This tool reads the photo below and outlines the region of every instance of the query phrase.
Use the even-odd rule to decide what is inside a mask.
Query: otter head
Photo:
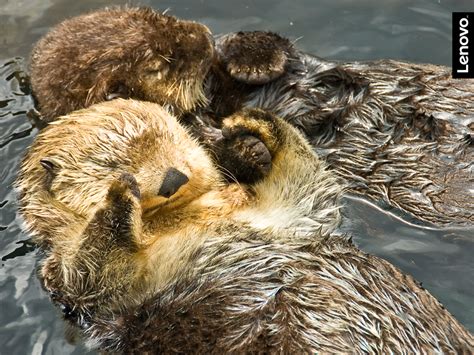
[[[131,100],[118,99],[95,105],[87,109],[77,111],[52,123],[39,134],[22,163],[17,183],[22,214],[31,232],[39,238],[48,239],[48,220],[57,220],[63,210],[88,220],[103,203],[110,185],[125,173],[133,175],[138,183],[137,191],[145,218],[185,205],[203,194],[221,186],[221,178],[210,157],[177,121],[173,116],[156,104]]]
[[[153,48],[154,58],[141,60],[136,69],[136,78],[138,78],[136,85],[141,91],[138,95],[143,99],[159,103],[163,105],[170,105],[179,112],[190,111],[198,105],[205,105],[207,101],[204,92],[204,81],[211,65],[214,53],[214,41],[208,28],[201,24],[178,20],[173,17],[167,17],[155,20],[155,32],[151,34],[147,41]],[[148,53],[144,53],[145,58]]]
[[[170,16],[156,12],[148,8],[114,8],[101,10],[67,20],[57,26],[38,42],[31,57],[31,78],[33,91],[45,120],[50,121],[57,117],[102,101],[110,100],[118,97],[139,99],[158,103],[175,109],[179,112],[191,110],[198,105],[206,102],[203,87],[203,82],[210,68],[214,53],[214,44],[210,31],[206,26],[188,21],[182,21]]]

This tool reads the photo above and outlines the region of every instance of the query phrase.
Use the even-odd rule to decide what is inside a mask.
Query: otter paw
[[[242,135],[226,140],[224,153],[221,155],[222,161],[220,165],[223,169],[239,182],[248,183],[253,183],[267,176],[270,171],[272,163],[272,158],[270,153],[262,141],[253,136],[247,135]]]
[[[239,81],[250,84],[265,84],[281,76],[285,71],[286,65],[293,50],[293,46],[289,40],[271,32],[254,31],[252,32],[238,32],[221,37],[216,44],[216,50],[220,61],[225,67],[230,76]]]
[[[119,178],[119,179],[114,181],[111,185],[108,192],[108,200],[117,203],[120,201],[127,200],[128,198],[132,198],[140,199],[141,194],[139,188],[138,183],[133,175],[128,173],[123,173]]]
[[[85,233],[91,235],[101,235],[103,230],[109,230],[111,239],[102,238],[101,244],[104,245],[108,242],[112,245],[124,247],[130,251],[136,250],[136,228],[139,228],[139,220],[141,215],[140,198],[140,192],[138,184],[134,176],[128,173],[123,173],[119,178],[113,181],[109,189],[104,206],[96,212],[89,225]]]
[[[278,134],[279,130],[272,115],[264,111],[256,109],[247,109],[236,113],[222,121],[222,139],[218,142],[216,150],[218,162],[222,169],[240,182],[249,183],[253,183],[268,175],[272,166],[272,158],[278,147]]]
[[[250,135],[256,137],[263,142],[263,143],[269,151],[272,156],[278,147],[278,141],[279,131],[278,127],[275,123],[275,117],[268,112],[258,109],[244,109],[224,119],[222,123],[222,134],[225,139],[230,139],[234,137],[245,135]]]

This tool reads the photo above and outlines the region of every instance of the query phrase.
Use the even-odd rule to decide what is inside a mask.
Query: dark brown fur
[[[203,25],[187,21],[178,20],[174,17],[156,12],[148,8],[112,8],[97,11],[66,20],[55,27],[37,43],[32,53],[30,66],[32,89],[38,103],[38,107],[45,121],[51,121],[59,116],[101,101],[117,97],[128,97],[156,102],[165,105],[170,105],[178,110],[189,110],[205,101],[202,91],[202,83],[211,65],[213,54],[213,40],[208,29]]]
[[[298,51],[284,43],[281,48],[287,55],[284,74],[265,85],[256,85],[250,80],[246,81],[220,64],[209,84],[212,110],[216,116],[244,107],[256,107],[271,111],[301,129],[321,156],[325,158],[336,172],[348,182],[350,191],[397,208],[418,218],[438,225],[455,224],[471,225],[474,221],[474,144],[474,81],[467,79],[452,79],[450,68],[427,64],[416,64],[386,60],[370,62],[330,62]],[[240,33],[223,36],[217,43],[223,64],[237,57],[241,63],[247,58],[246,67],[258,66],[249,47],[253,44],[257,51],[260,47],[257,40],[258,32]],[[235,43],[240,39],[244,49],[239,52]],[[234,77],[235,81],[226,79],[226,71]],[[261,33],[262,38],[268,38],[268,33]]]

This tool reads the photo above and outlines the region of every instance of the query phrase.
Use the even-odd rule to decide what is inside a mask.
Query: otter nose
[[[182,185],[186,184],[189,180],[187,176],[178,170],[174,168],[169,168],[165,175],[161,186],[158,192],[158,195],[168,198],[175,194],[179,189]]]

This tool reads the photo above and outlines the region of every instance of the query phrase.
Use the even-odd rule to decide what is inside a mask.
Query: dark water
[[[31,50],[32,44],[52,26],[65,18],[108,5],[139,2],[91,0],[0,0],[0,206],[0,354],[80,354],[85,352],[84,347],[71,345],[66,342],[60,317],[43,294],[35,276],[39,254],[21,229],[21,222],[16,213],[15,196],[11,187],[21,156],[38,131],[26,114],[33,106],[28,90],[25,59]],[[262,29],[273,30],[298,41],[298,46],[314,54],[329,58],[355,60],[391,58],[450,65],[451,52],[451,11],[474,11],[473,0],[432,1],[424,0],[358,0],[299,0],[277,1],[273,0],[226,2],[221,0],[205,1],[148,1],[140,2],[162,10],[170,8],[172,14],[205,23],[217,34],[239,30]],[[410,226],[392,215],[358,200],[346,199],[344,230],[350,231],[361,248],[385,258],[422,282],[461,322],[474,332],[474,229],[450,230],[439,230]]]

